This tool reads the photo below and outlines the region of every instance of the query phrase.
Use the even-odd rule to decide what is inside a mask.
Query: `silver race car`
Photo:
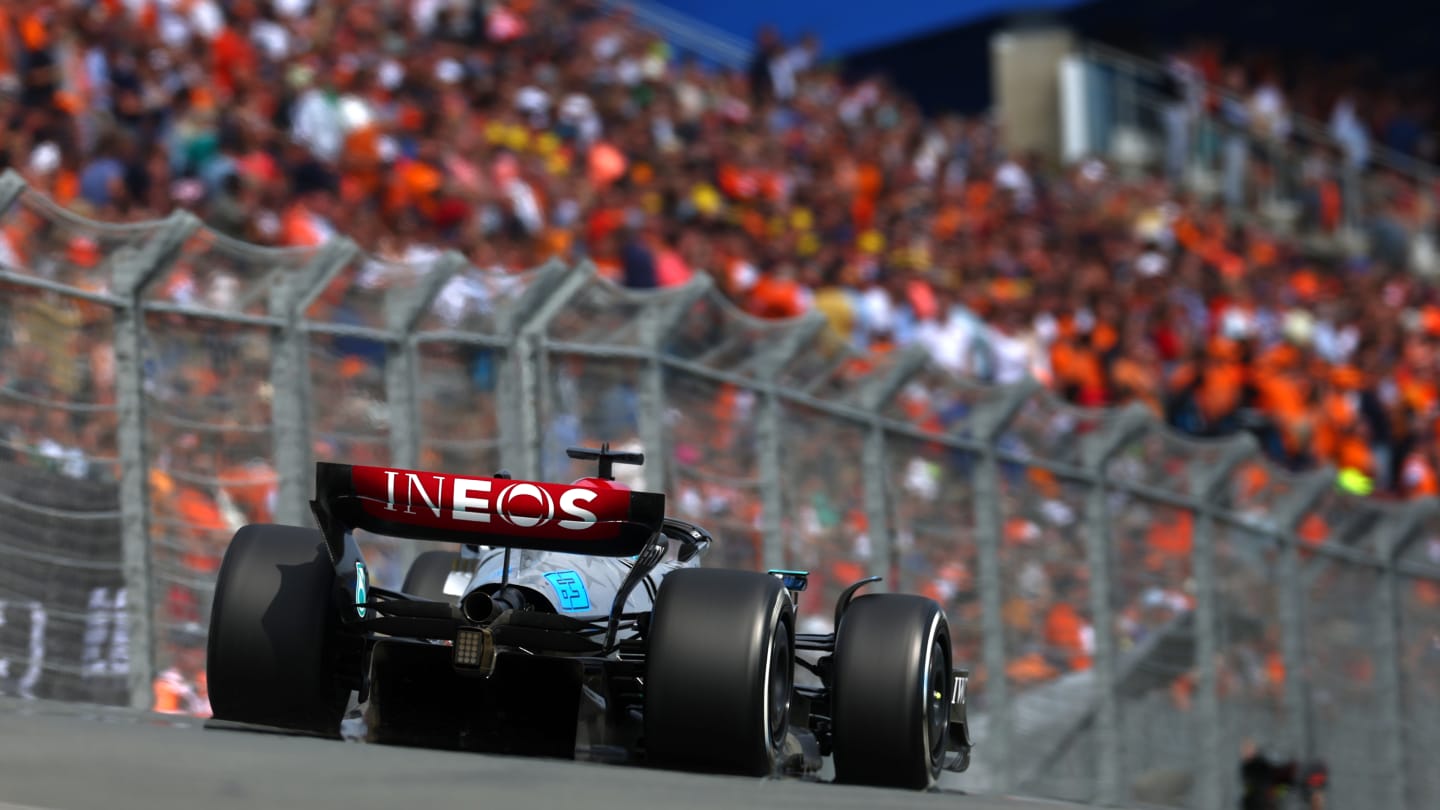
[[[834,605],[835,633],[796,633],[798,598],[808,579],[802,571],[755,572],[700,567],[713,539],[703,528],[665,515],[665,495],[631,490],[613,480],[613,464],[642,464],[640,454],[617,452],[571,447],[570,458],[597,461],[597,475],[568,485],[417,471],[319,462],[313,510],[318,528],[250,524],[237,531],[224,557],[214,597],[207,654],[210,700],[220,725],[260,726],[336,737],[353,692],[364,707],[368,739],[383,743],[611,761],[746,775],[817,775],[829,755],[837,781],[922,789],[934,785],[943,770],[965,770],[971,746],[965,711],[966,671],[953,665],[947,617],[934,601],[908,594],[855,594],[877,576],[850,585]],[[372,586],[354,531],[459,545],[418,555],[400,592]],[[796,683],[796,666],[811,672],[808,684]]]

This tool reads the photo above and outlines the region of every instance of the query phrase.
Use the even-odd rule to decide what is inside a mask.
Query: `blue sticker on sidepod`
[[[368,610],[365,606],[368,596],[368,575],[364,562],[355,562],[356,572],[355,599],[357,613],[360,618],[364,619]]]
[[[573,612],[589,610],[591,606],[586,587],[583,580],[577,572],[568,570],[547,573],[543,576],[554,588],[559,598],[559,606],[562,611]]]

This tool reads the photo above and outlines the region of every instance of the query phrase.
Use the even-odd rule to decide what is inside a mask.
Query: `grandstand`
[[[28,503],[48,510],[30,521],[56,544],[5,542],[3,549],[51,573],[0,575],[0,602],[45,605],[74,638],[55,696],[83,696],[86,672],[110,677],[95,699],[119,700],[131,642],[167,666],[165,641],[117,639],[136,547],[84,548],[80,520],[150,542],[149,621],[168,632],[206,619],[210,577],[237,521],[302,520],[308,459],[488,470],[514,459],[547,478],[566,475],[554,448],[603,439],[669,449],[652,473],[691,517],[723,521],[733,563],[813,566],[820,604],[849,576],[878,570],[947,604],[990,736],[970,785],[1087,800],[1139,797],[1110,764],[1137,778],[1204,756],[1202,775],[1221,773],[1244,735],[1330,761],[1343,797],[1381,795],[1397,767],[1415,798],[1440,796],[1424,764],[1391,747],[1404,706],[1424,706],[1439,679],[1435,520],[1423,507],[1440,491],[1440,296],[1428,279],[1437,213],[1425,149],[1376,109],[1321,126],[1274,102],[1295,89],[1233,84],[1211,50],[1186,51],[1166,65],[1090,43],[1070,54],[1085,116],[1057,154],[1020,150],[993,116],[929,111],[899,82],[850,75],[798,40],[746,50],[662,11],[575,0],[376,4],[236,2],[58,4],[23,0],[0,9],[0,107],[11,135],[0,147],[0,264],[8,273],[0,317],[0,478],[87,488],[95,514],[63,515],[66,503],[22,488],[0,496],[14,532]],[[1235,787],[1190,784],[1155,801],[1197,807]],[[0,653],[19,662],[23,622],[0,610]],[[380,579],[400,577],[405,552],[376,539]],[[89,559],[84,608],[74,602],[60,572]],[[1405,616],[1390,653],[1369,644],[1389,616]],[[1419,714],[1406,740],[1434,740],[1439,723]],[[1366,161],[1353,161],[1356,127],[1373,135]],[[1303,665],[1314,681],[1308,698],[1290,674]],[[1225,724],[1205,726],[1207,691]],[[1236,474],[1205,486],[1207,467]],[[140,480],[119,461],[144,458]]]
[[[1436,212],[1428,188],[1355,172],[1308,150],[1298,162],[1258,134],[1263,125],[1329,138],[1288,113],[1235,134],[1223,128],[1225,111],[1263,97],[1225,94],[1214,53],[1195,51],[1179,79],[1091,47],[1091,85],[1108,81],[1075,151],[1116,159],[1056,165],[1054,156],[1006,153],[1005,135],[983,118],[924,117],[899,89],[881,82],[847,83],[803,41],[774,51],[767,73],[710,70],[675,58],[663,41],[588,3],[538,2],[437,15],[427,4],[393,19],[368,8],[315,17],[309,4],[240,3],[224,15],[152,5],[147,16],[117,8],[103,21],[74,9],[71,19],[9,12],[12,97],[4,103],[19,135],[6,143],[6,158],[34,187],[79,213],[119,221],[160,217],[176,204],[194,210],[223,233],[264,245],[310,248],[341,232],[388,261],[420,261],[454,248],[477,266],[516,269],[583,257],[631,288],[673,286],[702,271],[747,311],[767,318],[824,312],[835,335],[872,354],[919,342],[950,370],[1001,384],[1034,374],[1076,403],[1094,406],[1140,400],[1183,430],[1204,436],[1253,429],[1278,461],[1293,469],[1332,463],[1378,494],[1403,496],[1436,492],[1435,381],[1424,367],[1440,332],[1440,297],[1408,272],[1412,259],[1430,268]],[[1147,152],[1177,183],[1135,174],[1147,121],[1158,131],[1175,105],[1184,132]],[[208,46],[208,63],[136,63],[120,43],[151,43],[160,55]],[[389,57],[381,39],[395,29],[435,46]],[[1367,242],[1363,256],[1315,247],[1328,234],[1331,245]],[[203,293],[178,281],[165,295],[183,303]],[[463,307],[467,292],[459,283],[445,294]],[[385,274],[371,271],[357,281],[374,289]]]

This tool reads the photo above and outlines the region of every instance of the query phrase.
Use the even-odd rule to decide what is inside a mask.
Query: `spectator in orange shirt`
[[[182,715],[208,719],[212,713],[208,697],[208,688],[205,669],[206,643],[206,631],[197,623],[191,622],[170,631],[165,647],[165,656],[171,663],[157,675],[152,683],[153,699],[152,711],[163,714]]]

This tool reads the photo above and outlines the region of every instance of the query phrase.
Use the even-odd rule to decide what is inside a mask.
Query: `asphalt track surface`
[[[429,807],[579,810],[635,810],[642,807],[690,810],[932,808],[955,810],[1033,810],[1075,806],[1061,803],[948,792],[915,793],[806,782],[707,776],[601,764],[450,753],[260,733],[206,729],[200,723],[116,709],[0,698],[0,810],[139,810],[252,808],[418,810]]]

